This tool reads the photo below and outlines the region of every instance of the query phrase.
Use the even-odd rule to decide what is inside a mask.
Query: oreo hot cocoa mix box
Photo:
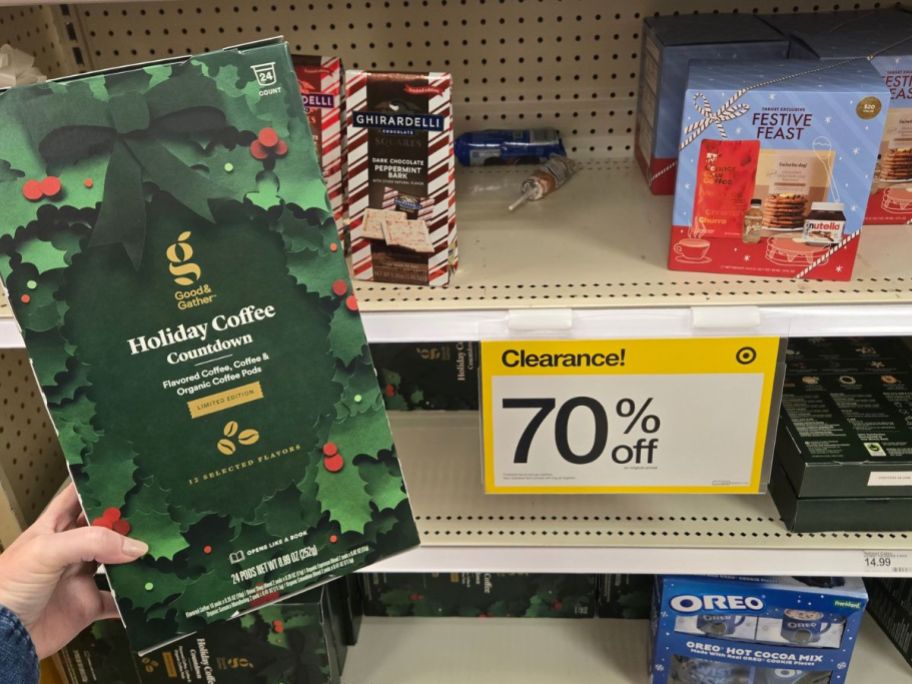
[[[293,55],[293,63],[301,93],[302,100],[314,140],[314,144],[326,184],[331,209],[339,231],[340,240],[345,241],[345,208],[342,176],[343,124],[344,99],[342,89],[342,61],[336,57]]]
[[[346,115],[349,223],[354,277],[364,280],[438,286],[447,285],[456,266],[455,178],[451,100],[451,75],[444,73],[410,73],[349,70],[346,74]]]

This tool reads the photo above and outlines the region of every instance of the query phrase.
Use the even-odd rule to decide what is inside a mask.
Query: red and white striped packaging
[[[344,109],[342,82],[343,71],[340,58],[329,57],[294,55],[293,62],[301,93],[327,189],[331,207],[342,244],[346,244],[346,219],[342,164],[344,143],[342,126]]]
[[[456,265],[455,169],[453,150],[452,79],[447,73],[409,73],[348,70],[346,74],[347,197],[353,273],[357,279],[442,286],[448,284]],[[366,235],[364,228],[365,211],[374,210],[372,222],[391,222],[389,234],[403,234],[400,221],[414,222],[406,233],[412,238],[389,245],[385,239],[378,239],[376,227]],[[415,231],[425,231],[432,252],[409,248],[425,242],[416,238]]]

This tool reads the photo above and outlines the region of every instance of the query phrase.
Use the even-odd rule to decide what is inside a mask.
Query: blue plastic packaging
[[[566,152],[557,129],[539,129],[511,130],[487,130],[468,132],[461,135],[455,140],[455,155],[463,166],[477,166],[511,164],[537,164],[547,160],[550,155],[555,154],[566,156]]]

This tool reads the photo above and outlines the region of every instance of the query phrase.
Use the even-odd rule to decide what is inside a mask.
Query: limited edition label
[[[777,338],[726,339],[702,340],[520,341],[482,344],[483,411],[486,491],[493,493],[721,493],[748,493],[761,491],[780,345]]]

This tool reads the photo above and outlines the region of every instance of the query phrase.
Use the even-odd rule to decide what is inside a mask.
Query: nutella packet
[[[704,139],[701,143],[694,199],[693,221],[691,231],[692,238],[711,237],[741,238],[745,219],[753,195],[760,144],[758,140],[724,140]]]
[[[455,185],[451,99],[451,75],[443,73],[410,73],[349,70],[346,75],[347,112],[346,116],[349,219],[353,271],[356,279],[439,286],[448,284],[456,265]]]
[[[342,164],[344,99],[342,89],[342,67],[340,58],[330,57],[293,55],[293,63],[305,111],[307,115],[321,168],[326,185],[331,208],[339,233],[340,242],[345,245],[345,205]]]

